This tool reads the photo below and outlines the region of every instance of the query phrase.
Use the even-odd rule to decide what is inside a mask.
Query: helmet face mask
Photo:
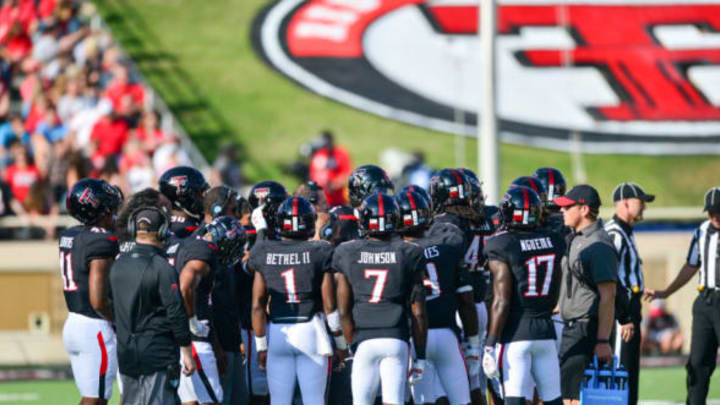
[[[212,241],[219,249],[219,261],[224,266],[233,266],[243,258],[243,251],[246,241],[246,234],[239,222],[233,218],[225,216],[221,216],[216,218],[206,226],[207,232],[211,235]]]
[[[366,165],[356,168],[350,176],[348,182],[349,194],[350,202],[353,207],[359,207],[362,203],[364,199],[374,193],[380,193],[389,195],[394,192],[394,186],[383,169],[374,165]]]
[[[201,172],[191,167],[185,166],[178,166],[168,170],[159,178],[159,186],[160,192],[168,198],[174,207],[197,219],[203,217],[203,197],[209,186]]]
[[[399,219],[399,207],[393,198],[385,194],[375,193],[366,198],[362,203],[359,209],[360,218],[359,218],[364,234],[368,236],[383,237],[389,236],[397,230]]]
[[[300,197],[290,197],[281,203],[277,210],[276,216],[277,232],[279,235],[287,238],[305,240],[311,238],[315,233],[316,214],[313,205],[308,201]]]
[[[538,195],[533,189],[523,186],[514,186],[509,189],[504,196],[500,207],[501,219],[504,226],[510,229],[519,230],[531,230],[540,226],[543,221],[543,204]]]

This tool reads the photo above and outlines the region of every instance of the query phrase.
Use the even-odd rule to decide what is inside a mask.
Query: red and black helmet
[[[398,226],[399,232],[408,232],[426,229],[429,225],[432,217],[429,203],[421,194],[410,190],[406,190],[395,196],[395,200],[400,210],[400,220]]]
[[[359,209],[359,221],[365,234],[371,236],[384,236],[392,233],[396,231],[400,213],[399,207],[393,198],[386,194],[375,193],[366,198],[363,201]]]
[[[533,189],[523,186],[514,186],[507,191],[500,206],[501,221],[504,226],[513,229],[534,229],[542,223],[542,211],[543,204],[539,196]]]
[[[567,189],[567,185],[564,176],[559,170],[552,167],[544,167],[536,170],[533,176],[537,178],[544,187],[546,191],[547,195],[545,202],[549,205],[552,205],[552,200],[557,197],[564,195]]]
[[[430,186],[430,193],[432,200],[433,209],[437,212],[442,212],[446,206],[456,206],[454,205],[466,206],[470,205],[472,194],[472,188],[467,177],[458,170],[454,169],[442,169],[435,174],[431,179]]]
[[[117,187],[111,185],[105,180],[86,178],[75,183],[69,192],[66,199],[66,207],[71,216],[86,225],[94,225],[107,215],[115,213],[122,203],[123,198],[122,193]]]
[[[159,191],[168,198],[174,207],[197,219],[203,217],[203,194],[210,188],[201,172],[194,168],[186,166],[178,166],[165,171],[161,176],[159,180]]]
[[[350,203],[354,207],[359,207],[365,198],[374,193],[392,194],[394,190],[394,186],[384,170],[376,165],[364,165],[355,169],[350,176],[348,182]]]
[[[510,188],[518,186],[522,186],[527,187],[535,191],[540,198],[543,202],[547,200],[547,193],[545,188],[538,178],[533,176],[521,176],[516,179],[511,183]]]
[[[283,201],[278,208],[276,218],[276,224],[279,235],[289,238],[306,240],[313,236],[315,232],[316,213],[312,204],[308,201],[300,197],[292,196]]]

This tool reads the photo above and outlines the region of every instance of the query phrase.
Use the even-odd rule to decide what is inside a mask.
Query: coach
[[[573,230],[569,240],[567,252],[562,261],[562,281],[559,302],[559,310],[565,324],[563,331],[560,353],[561,377],[561,391],[565,403],[579,404],[579,393],[584,370],[591,360],[594,353],[601,361],[608,361],[612,356],[609,340],[614,321],[617,267],[617,256],[610,237],[597,219],[601,202],[597,191],[589,185],[579,185],[570,190],[565,196],[558,197],[553,200],[561,209],[565,225]]]
[[[644,279],[642,269],[642,261],[639,257],[637,248],[633,234],[633,225],[642,219],[646,203],[654,201],[655,195],[645,193],[643,189],[635,183],[626,182],[618,185],[613,192],[613,201],[615,205],[615,216],[605,224],[605,229],[612,238],[619,258],[618,275],[618,287],[617,294],[624,294],[628,299],[628,309],[630,322],[625,323],[619,319],[621,326],[615,337],[615,353],[628,371],[630,388],[628,405],[636,405],[638,398],[638,392],[640,357],[640,323],[642,319],[641,310],[641,299],[644,289]]]
[[[178,287],[178,276],[163,254],[163,242],[169,233],[169,219],[160,209],[153,207],[143,207],[130,214],[128,221],[129,234],[134,237],[135,245],[130,251],[121,255],[111,267],[110,288],[118,338],[118,360],[123,388],[123,404],[128,405],[174,405],[176,401],[176,390],[179,379],[179,355],[181,351],[185,375],[192,374],[195,368],[190,347],[190,334],[187,317]]]
[[[704,200],[704,209],[708,214],[708,220],[704,221],[694,232],[686,262],[673,282],[664,290],[646,290],[646,296],[651,299],[656,298],[666,298],[683,286],[700,270],[698,290],[700,293],[693,305],[692,339],[690,353],[686,367],[687,371],[687,386],[688,394],[686,404],[691,405],[705,404],[711,376],[716,366],[716,359],[718,348],[718,336],[720,336],[720,201],[720,187],[714,187],[707,192]]]

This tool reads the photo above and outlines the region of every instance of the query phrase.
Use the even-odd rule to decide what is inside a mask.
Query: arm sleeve
[[[614,247],[618,254],[619,255],[621,254],[623,247],[624,243],[622,235],[621,236],[619,232],[612,230],[607,232],[611,237],[612,238]]]
[[[510,264],[506,256],[510,247],[503,243],[501,238],[497,237],[491,237],[487,242],[483,248],[483,253],[487,258],[489,260],[495,260]]]
[[[165,261],[158,258],[154,261],[154,266],[158,266],[158,291],[161,300],[161,304],[165,307],[169,324],[176,341],[179,346],[186,346],[190,344],[191,339],[187,316],[179,288],[179,281],[176,271]]]
[[[582,264],[587,273],[592,279],[595,284],[609,281],[617,282],[617,272],[618,266],[617,255],[613,247],[604,243],[596,242],[585,249],[581,254]]]
[[[694,231],[692,240],[689,249],[688,248],[687,263],[691,266],[696,267],[700,267],[701,263],[701,259],[699,249],[699,236],[700,232],[699,228]]]

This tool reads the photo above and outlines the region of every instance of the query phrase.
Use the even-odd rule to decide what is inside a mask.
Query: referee
[[[714,187],[707,192],[704,199],[704,209],[708,214],[709,219],[705,221],[694,231],[686,262],[676,277],[666,289],[657,291],[648,289],[645,293],[648,299],[668,297],[684,285],[700,270],[698,290],[699,294],[693,305],[692,336],[690,354],[686,367],[687,371],[687,386],[688,394],[686,404],[691,405],[705,404],[711,376],[715,368],[718,348],[718,336],[720,336],[720,257],[719,253],[720,225],[720,187]]]
[[[642,270],[642,262],[639,256],[633,233],[633,225],[642,219],[646,203],[654,201],[655,195],[645,193],[643,189],[635,183],[626,182],[618,185],[613,192],[613,199],[615,207],[615,216],[605,224],[604,228],[612,238],[618,254],[618,287],[617,294],[625,294],[629,301],[628,310],[631,322],[620,320],[621,326],[615,337],[615,355],[619,357],[629,374],[629,400],[628,405],[636,405],[638,397],[639,369],[641,337],[640,333],[641,311],[641,299],[644,288],[644,280]]]

